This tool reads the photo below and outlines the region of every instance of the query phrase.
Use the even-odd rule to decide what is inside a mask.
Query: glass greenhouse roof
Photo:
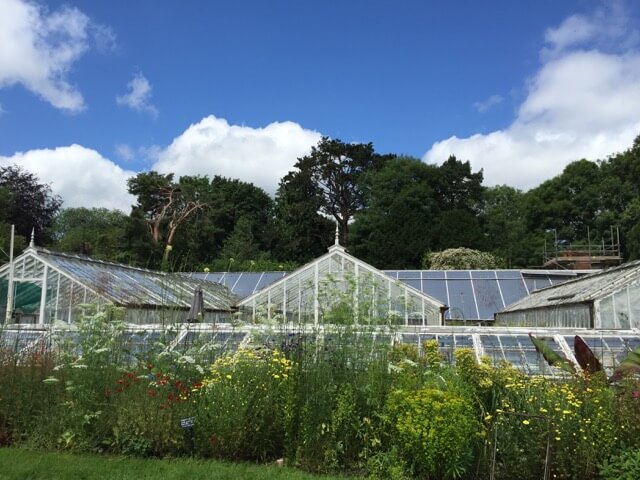
[[[496,312],[525,297],[535,290],[562,283],[577,277],[580,273],[552,270],[386,270],[385,274],[430,296],[449,306],[449,310],[445,314],[445,319],[492,321]],[[186,274],[193,278],[220,282],[241,298],[245,298],[258,292],[262,289],[285,277],[289,272],[214,272],[208,273],[194,272]]]
[[[74,294],[73,287],[68,288],[67,296],[77,298],[79,304],[97,297],[121,306],[152,307],[175,307],[185,309],[190,307],[196,288],[203,289],[204,310],[215,311],[231,311],[238,299],[223,285],[210,281],[187,277],[183,275],[159,272],[93,259],[84,256],[60,253],[31,247],[14,260],[14,277],[17,282],[34,284],[47,291],[47,295],[54,296],[52,289],[59,291],[62,281],[76,285]],[[6,281],[9,275],[9,264],[0,267],[0,280]],[[84,290],[84,294],[77,296],[80,290]]]
[[[284,322],[339,323],[354,319],[358,322],[383,322],[425,325],[438,325],[442,323],[442,311],[446,308],[443,303],[408,284],[391,277],[349,254],[336,242],[326,254],[275,281],[263,289],[260,282],[267,283],[263,276],[255,285],[254,292],[239,302],[238,306],[242,314],[253,322],[258,319],[279,320]]]
[[[555,285],[539,290],[531,295],[510,303],[504,312],[509,312],[539,308],[545,308],[590,302],[608,296],[640,278],[640,261],[634,261],[619,266],[596,272],[580,277],[559,285]]]

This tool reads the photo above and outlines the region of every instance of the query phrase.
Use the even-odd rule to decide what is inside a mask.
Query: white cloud
[[[74,85],[69,82],[68,76],[72,66],[89,48],[92,41],[98,37],[104,43],[108,37],[114,42],[114,35],[108,27],[93,24],[87,16],[76,8],[64,7],[52,12],[40,5],[22,0],[0,0],[0,80],[0,88],[20,84],[55,107],[72,112],[77,112],[85,108],[83,96]]]
[[[228,124],[226,120],[210,116],[191,126],[164,149],[157,146],[143,147],[134,149],[124,143],[116,146],[116,154],[125,159],[138,155],[157,162],[151,168],[165,173],[174,172],[177,177],[184,175],[219,175],[254,183],[271,194],[275,193],[279,180],[291,170],[297,158],[310,152],[312,146],[317,144],[321,137],[319,133],[303,129],[300,125],[292,122],[273,123],[263,128],[253,128]],[[11,156],[0,156],[0,166],[16,164],[37,175],[40,181],[51,185],[52,191],[63,199],[63,207],[102,207],[129,212],[136,199],[127,192],[127,179],[134,176],[136,172],[125,170],[95,150],[76,144],[67,146],[18,152]]]
[[[0,156],[0,165],[4,166],[16,164],[37,175],[40,182],[50,184],[53,193],[61,196],[64,202],[63,207],[102,207],[121,210],[128,213],[135,200],[127,191],[126,180],[135,174],[120,167],[94,150],[75,144],[70,146],[60,147],[53,149],[42,149],[19,152],[9,157]]]
[[[136,154],[134,150],[130,146],[126,144],[117,144],[115,148],[118,157],[126,161],[131,161],[135,158]]]
[[[136,111],[149,113],[153,118],[157,118],[158,114],[157,108],[153,105],[151,103],[152,86],[144,76],[143,74],[137,73],[127,85],[128,91],[125,95],[115,97],[117,104],[122,106],[126,106]]]
[[[271,194],[275,193],[279,180],[290,171],[298,158],[309,153],[312,146],[316,145],[322,136],[318,132],[306,130],[295,122],[274,122],[263,128],[254,128],[229,124],[226,120],[211,115],[192,125],[172,142],[172,144],[158,154],[158,159],[152,168],[161,172],[174,172],[177,176],[186,175],[221,175],[253,183]]]
[[[481,113],[483,113],[489,110],[495,106],[501,104],[504,99],[501,95],[495,94],[483,101],[476,102],[472,105]]]
[[[621,9],[615,8],[604,15],[600,10],[589,16],[572,16],[556,28],[547,30],[545,36],[546,44],[540,55],[543,61],[538,72],[528,81],[526,98],[519,108],[515,119],[507,128],[484,135],[478,134],[465,138],[452,137],[435,143],[422,159],[430,163],[443,162],[451,153],[464,160],[470,160],[474,169],[484,168],[486,185],[506,184],[525,189],[531,188],[560,173],[569,162],[583,158],[595,160],[629,148],[640,131],[640,119],[637,113],[640,109],[640,53],[636,48],[636,32],[627,26],[629,22]],[[615,26],[627,33],[623,39],[618,36]],[[618,39],[617,50],[613,48],[612,38]]]

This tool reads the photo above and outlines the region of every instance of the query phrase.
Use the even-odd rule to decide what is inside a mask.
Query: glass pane
[[[477,304],[481,319],[493,320],[494,314],[504,308],[497,280],[495,278],[492,280],[488,279],[484,280],[475,280],[472,282],[475,292]]]

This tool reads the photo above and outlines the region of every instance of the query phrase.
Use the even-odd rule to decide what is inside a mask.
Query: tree
[[[480,221],[480,211],[484,187],[482,186],[483,176],[482,170],[473,174],[469,160],[464,163],[452,155],[442,164],[438,167],[435,187],[439,210],[438,218],[433,221],[434,249],[441,250],[453,247],[485,248],[486,244]]]
[[[471,166],[469,161],[463,162],[459,160],[452,154],[438,169],[439,172],[436,184],[436,191],[440,204],[442,210],[467,209],[472,209],[475,202],[481,201],[483,189],[483,170],[472,173]]]
[[[190,216],[196,212],[205,208],[206,204],[198,199],[188,199],[183,195],[179,184],[173,183],[173,174],[162,175],[154,171],[140,173],[127,181],[129,193],[138,196],[138,202],[134,209],[138,209],[147,223],[153,244],[157,247],[161,245],[164,247],[164,253],[163,260],[167,261],[169,253],[172,249],[172,242],[179,227]]]
[[[418,268],[423,252],[432,248],[433,242],[433,224],[439,210],[434,188],[438,173],[438,168],[411,157],[399,157],[387,162],[380,170],[367,173],[361,181],[366,208],[356,213],[350,234],[350,246],[355,255],[380,268]]]
[[[423,267],[435,270],[458,270],[481,269],[490,269],[503,268],[505,264],[503,260],[489,253],[466,248],[455,248],[437,252],[426,253]]]
[[[527,228],[531,231],[542,231],[546,229],[556,229],[563,240],[574,242],[578,240],[586,240],[587,234],[587,229],[594,230],[595,220],[603,211],[601,184],[602,176],[597,163],[586,160],[580,160],[569,164],[560,175],[544,182],[539,186],[526,193],[525,200],[525,205],[528,223]]]
[[[55,217],[58,213],[62,204],[60,197],[53,195],[49,185],[40,183],[38,177],[16,165],[0,167],[0,206],[0,222],[10,225],[15,225],[16,234],[26,238],[30,237],[32,230],[35,230],[35,241],[40,245],[48,245],[52,240],[49,230]]]
[[[505,259],[507,267],[525,267],[540,261],[540,252],[536,250],[536,242],[529,238],[529,234],[526,228],[524,201],[525,194],[519,190],[505,185],[485,188],[481,208],[481,221],[484,234],[491,253]]]
[[[54,222],[52,229],[53,236],[56,241],[55,248],[61,251],[87,254],[99,258],[113,260],[121,260],[124,249],[125,232],[128,216],[118,210],[109,210],[105,208],[68,208],[62,210]]]
[[[320,214],[322,200],[320,188],[313,182],[309,170],[289,172],[281,181],[276,195],[275,210],[275,234],[273,244],[275,258],[283,260],[289,260],[304,263],[325,253],[328,246],[332,243],[335,226],[328,218]]]
[[[346,246],[348,237],[349,224],[355,213],[364,207],[363,193],[359,184],[361,176],[367,172],[377,170],[392,156],[383,156],[375,153],[372,144],[347,144],[337,139],[333,140],[323,136],[316,147],[312,147],[311,154],[298,159],[295,165],[297,172],[293,172],[289,177],[289,181],[294,180],[296,175],[308,176],[316,187],[319,200],[320,212],[335,219],[339,223],[341,243]]]
[[[264,190],[250,183],[218,176],[211,179],[205,176],[182,176],[179,182],[184,195],[188,198],[198,199],[207,204],[207,208],[195,213],[178,233],[174,243],[175,250],[180,256],[182,264],[195,266],[207,264],[221,255],[222,248],[237,227],[239,221],[243,219],[251,233],[252,241],[260,251],[269,250],[273,239],[273,212],[274,202]]]

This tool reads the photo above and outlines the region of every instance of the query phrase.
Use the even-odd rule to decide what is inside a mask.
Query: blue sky
[[[103,206],[127,210],[132,200],[126,193],[126,177],[150,168],[179,174],[219,174],[254,182],[273,195],[279,179],[324,135],[350,142],[372,142],[378,152],[408,154],[437,164],[453,153],[485,172],[485,185],[506,183],[526,190],[557,174],[568,162],[582,157],[596,159],[629,147],[640,130],[640,40],[637,29],[640,12],[636,2],[559,1],[515,2],[511,0],[430,2],[417,1],[128,1],[48,1],[0,0],[0,165],[17,163],[36,173],[64,198],[66,206]]]

